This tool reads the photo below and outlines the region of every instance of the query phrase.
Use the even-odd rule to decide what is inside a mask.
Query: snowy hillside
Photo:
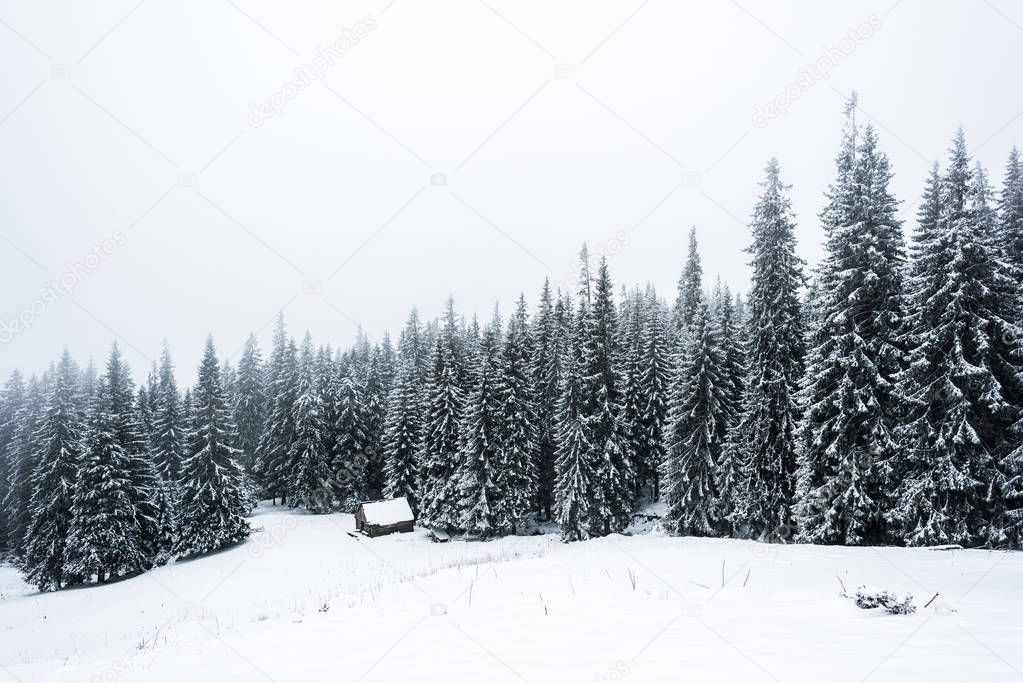
[[[744,541],[666,537],[655,534],[619,536],[566,545],[553,536],[509,537],[487,543],[430,544],[424,531],[375,539],[350,536],[355,523],[350,515],[315,516],[263,507],[252,520],[260,530],[245,544],[205,558],[171,565],[119,583],[39,595],[9,567],[0,568],[0,681],[453,681],[486,679],[490,681],[795,681],[1016,680],[1023,666],[1018,644],[1023,641],[1023,553],[764,545]],[[839,576],[850,591],[862,583],[915,594],[919,607],[939,591],[933,605],[907,617],[860,609],[840,594]]]

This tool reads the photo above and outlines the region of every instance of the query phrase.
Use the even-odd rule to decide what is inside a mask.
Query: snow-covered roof
[[[415,520],[408,502],[404,496],[395,499],[363,503],[362,507],[366,523],[377,525],[386,525]]]

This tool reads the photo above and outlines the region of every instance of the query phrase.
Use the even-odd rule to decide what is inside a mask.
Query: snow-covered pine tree
[[[733,430],[732,439],[738,447],[738,456],[743,471],[739,507],[733,518],[739,521],[738,533],[755,537],[768,537],[790,527],[796,459],[795,430],[799,419],[798,386],[802,376],[804,351],[798,292],[804,283],[803,262],[795,253],[794,218],[777,161],[772,158],[765,170],[764,190],[755,207],[751,227],[753,242],[748,251],[752,254],[752,286],[748,303],[749,337],[747,353],[747,376],[741,417]]]
[[[66,546],[65,574],[81,581],[102,581],[151,568],[164,559],[164,539],[158,502],[160,482],[142,430],[131,377],[118,348],[114,343],[107,361],[105,374],[99,382],[86,425],[71,506],[72,511]]]
[[[453,297],[449,296],[445,309],[437,340],[443,344],[453,364],[456,378],[464,394],[469,382],[469,369],[466,364],[468,355],[466,349],[465,326],[464,321],[456,312]],[[434,358],[427,357],[427,363],[430,367]],[[436,344],[426,351],[429,352],[433,351]]]
[[[718,509],[715,513],[721,535],[728,536],[734,533],[733,520],[741,499],[741,462],[734,439],[736,435],[735,427],[741,415],[745,373],[745,343],[737,309],[741,299],[737,297],[733,299],[728,287],[719,280],[713,294],[712,322],[718,346],[720,384],[722,388],[720,417],[722,421],[721,428],[722,442],[713,478],[717,495]]]
[[[420,378],[423,394],[425,399],[426,380],[429,375],[431,352],[440,334],[439,324],[438,320],[429,320],[422,325],[421,332],[418,343],[418,354],[421,358],[420,363]]]
[[[294,341],[287,337],[284,326],[283,316],[279,316],[275,330],[268,372],[268,411],[259,445],[256,469],[264,495],[273,499],[280,498],[282,503],[286,503],[290,485],[289,456],[295,436],[294,408],[298,393],[299,375],[297,352]]]
[[[671,379],[671,361],[668,348],[667,315],[652,285],[648,285],[643,297],[641,326],[639,330],[637,367],[638,411],[635,457],[638,489],[648,494],[651,500],[657,500],[660,494],[659,470],[667,455],[665,444],[668,425],[668,397]]]
[[[1023,468],[1021,464],[1021,446],[1023,442],[1023,321],[1021,317],[1019,281],[1016,276],[1016,268],[1004,250],[999,216],[995,206],[995,195],[985,170],[978,161],[974,170],[975,188],[972,204],[978,227],[978,238],[989,259],[991,272],[983,285],[991,303],[987,331],[991,338],[986,350],[986,359],[1002,393],[1003,411],[996,413],[997,423],[989,423],[982,437],[992,453],[991,467],[979,477],[985,485],[985,540],[991,546],[1020,546],[1023,523]]]
[[[121,354],[119,347],[114,344],[105,369],[110,400],[109,409],[115,425],[115,437],[123,449],[128,465],[126,473],[129,481],[128,489],[134,509],[143,551],[147,559],[146,570],[166,557],[164,544],[165,530],[161,528],[161,520],[158,496],[161,482],[154,463],[150,440],[146,437],[129,369]]]
[[[135,393],[135,412],[144,446],[150,453],[154,452],[155,436],[155,387],[140,383]],[[150,372],[150,380],[152,380],[154,372]]]
[[[591,490],[592,500],[588,522],[591,535],[605,535],[624,528],[631,518],[635,480],[633,456],[623,420],[622,390],[623,380],[615,361],[618,357],[616,309],[613,300],[613,291],[606,259],[602,257],[594,283],[582,351],[584,392],[583,414],[586,422],[589,450],[587,456],[592,464],[594,473]]]
[[[237,436],[226,401],[213,339],[208,337],[194,390],[194,414],[187,444],[187,456],[183,464],[178,538],[175,553],[185,557],[207,553],[243,540],[251,533],[247,518],[251,508],[251,497],[243,471],[236,460],[239,450],[232,445]]]
[[[137,511],[130,473],[132,466],[131,459],[117,435],[121,417],[111,409],[120,401],[113,394],[108,373],[97,381],[97,394],[89,412],[72,496],[71,517],[65,550],[64,575],[76,581],[103,583],[110,579],[138,572],[150,566],[151,561],[136,516]]]
[[[27,580],[43,591],[58,589],[74,582],[75,578],[65,573],[65,565],[68,558],[66,546],[71,520],[71,510],[82,435],[82,417],[78,412],[76,401],[78,369],[66,348],[56,368],[53,384],[47,400],[44,415],[35,439],[39,451],[35,456],[36,466],[32,476],[33,490],[29,508],[31,519],[26,536],[26,547],[23,565]]]
[[[464,398],[459,382],[458,371],[450,345],[444,339],[455,331],[446,326],[444,335],[436,342],[432,370],[428,384],[428,394],[422,453],[420,457],[420,519],[424,525],[448,529],[455,528],[460,524],[459,497],[455,475],[459,471],[460,453],[460,435]]]
[[[720,529],[718,493],[715,484],[715,476],[724,442],[726,417],[723,413],[725,393],[718,342],[706,302],[700,302],[690,328],[683,337],[685,346],[680,367],[681,381],[671,402],[668,453],[664,468],[666,511],[661,521],[665,530],[676,535],[714,536]]]
[[[1017,291],[1023,290],[1023,164],[1017,147],[1012,147],[1006,166],[1004,181],[999,204],[999,240],[1003,254],[1013,268],[1013,274],[1017,279]]]
[[[83,416],[87,414],[97,394],[98,386],[98,371],[92,358],[90,358],[80,378],[80,390],[77,395],[79,413]]]
[[[290,506],[302,506],[311,512],[318,514],[330,512],[333,506],[334,489],[329,448],[326,438],[327,426],[324,419],[324,409],[318,371],[310,334],[307,332],[303,340],[299,365],[299,378],[294,410],[294,437],[289,447],[287,469],[290,477],[289,500]]]
[[[858,544],[884,542],[888,536],[883,517],[891,482],[887,471],[901,448],[897,433],[905,403],[898,384],[903,365],[905,335],[903,281],[905,247],[897,214],[897,201],[887,189],[892,176],[886,155],[877,149],[877,136],[869,125],[857,141],[859,132],[851,121],[838,160],[838,178],[829,190],[829,205],[822,214],[826,236],[826,256],[820,269],[817,307],[820,327],[808,336],[814,343],[808,353],[803,418],[801,422],[796,511],[799,539],[819,543]]]
[[[423,341],[426,335],[419,319],[417,310],[413,308],[400,337],[397,358],[397,370],[388,399],[388,408],[385,420],[383,440],[384,474],[384,496],[390,498],[400,496],[406,496],[414,511],[418,512],[418,459],[423,436],[425,401],[426,356],[424,352]]]
[[[467,393],[468,388],[472,381],[472,375],[474,367],[478,360],[482,335],[479,321],[477,316],[474,312],[466,327],[463,337],[463,347],[465,358],[466,377],[464,378],[463,393]]]
[[[187,426],[191,424],[194,413],[194,404],[191,387],[186,387],[182,393],[181,407],[183,424]]]
[[[729,286],[719,278],[712,293],[710,318],[718,343],[720,362],[720,373],[723,390],[722,402],[723,408],[722,413],[726,420],[725,434],[738,417],[740,411],[744,377],[744,352],[742,332],[737,322],[735,301],[732,297]]]
[[[170,486],[168,482],[160,480],[157,484],[153,498],[153,502],[155,510],[155,523],[154,527],[156,534],[155,541],[151,544],[153,555],[152,564],[157,566],[165,564],[173,557],[173,553],[178,537],[178,505],[180,492],[179,488]]]
[[[181,402],[169,349],[165,341],[160,357],[156,393],[153,397],[154,415],[153,457],[157,471],[172,497],[176,498],[184,450],[185,424],[182,413]]]
[[[510,317],[499,358],[498,399],[501,409],[498,431],[498,475],[503,494],[500,514],[502,526],[510,527],[512,535],[520,527],[536,496],[538,449],[535,387],[530,369],[532,361],[530,354],[529,327],[525,298],[520,294],[515,311]]]
[[[0,549],[9,547],[10,539],[8,526],[12,523],[13,507],[8,502],[11,480],[14,475],[16,452],[14,447],[17,428],[17,412],[23,403],[25,391],[24,382],[20,371],[14,369],[0,396]]]
[[[391,498],[405,496],[415,512],[419,510],[417,456],[421,449],[423,426],[422,410],[423,406],[421,386],[414,356],[402,354],[398,360],[398,370],[390,393],[383,434],[384,478],[384,497]]]
[[[264,429],[266,417],[266,398],[265,371],[258,343],[254,334],[250,335],[245,344],[238,365],[235,390],[236,400],[234,408],[234,417],[238,430],[238,446],[242,453],[240,459],[246,471],[252,473],[255,464],[261,435]]]
[[[618,318],[619,322],[617,348],[618,356],[615,361],[622,377],[621,398],[623,428],[627,438],[629,451],[633,454],[633,460],[636,471],[634,482],[636,488],[632,493],[633,497],[638,500],[642,493],[643,484],[641,474],[645,474],[639,454],[642,448],[642,431],[640,423],[641,399],[641,341],[645,303],[641,292],[637,286],[630,292],[623,287],[620,294],[621,300]]]
[[[579,288],[579,301],[574,317],[570,317],[571,303],[566,299],[559,300],[564,316],[562,325],[565,335],[556,429],[557,441],[554,494],[555,517],[561,529],[563,540],[567,542],[582,540],[589,536],[589,524],[593,502],[592,495],[596,474],[590,455],[592,450],[586,408],[587,396],[585,346],[589,334],[592,279],[590,275],[588,250],[584,244],[580,257]]]
[[[692,325],[702,301],[702,266],[698,251],[695,226],[689,231],[687,258],[678,285],[678,291],[675,306],[673,312],[673,341],[677,349],[681,338],[687,329]]]
[[[499,444],[502,417],[500,351],[501,322],[495,309],[495,318],[483,333],[471,388],[466,400],[461,435],[462,440],[459,467],[456,477],[458,484],[459,508],[461,515],[460,527],[470,534],[485,538],[495,535],[503,530],[505,520],[502,514],[506,492],[502,489],[501,456]]]
[[[1023,327],[1023,242],[1023,164],[1017,149],[1013,146],[1007,165],[999,209],[999,241],[1003,257],[1009,264],[1014,281],[1015,299],[1015,324]],[[1003,518],[997,525],[1004,531],[1007,546],[1018,548],[1023,547],[1023,419],[1020,420],[1008,436],[1008,443],[1004,453],[999,455],[1000,498],[1004,509]],[[1023,405],[1023,397],[1017,393],[1009,398],[1016,406]]]
[[[45,388],[40,380],[32,376],[22,394],[22,399],[13,412],[13,425],[7,451],[10,472],[4,500],[0,504],[6,511],[6,535],[9,545],[17,557],[22,557],[25,549],[25,536],[31,521],[32,474],[36,465],[36,456],[39,450],[36,438],[43,415]]]
[[[582,366],[574,350],[562,376],[557,425],[558,443],[554,494],[555,518],[561,528],[563,541],[583,540],[588,537],[587,523],[590,516],[590,494],[596,474],[588,457],[590,449],[583,412],[583,389]]]
[[[412,371],[415,382],[422,391],[425,378],[428,373],[428,351],[432,346],[426,346],[424,340],[428,335],[420,321],[417,309],[413,308],[410,313],[406,323],[399,338],[398,354],[402,361],[408,363]]]
[[[686,370],[688,363],[686,356],[696,331],[693,329],[705,299],[702,278],[702,263],[699,253],[695,226],[689,232],[687,259],[678,286],[678,293],[673,313],[674,323],[673,335],[669,343],[669,360],[670,366],[666,400],[668,419],[673,420],[670,416],[684,394],[687,381]],[[665,457],[659,464],[659,475],[663,478],[669,467],[670,452],[666,452]]]
[[[384,476],[385,460],[383,453],[384,428],[393,371],[390,365],[393,360],[389,337],[385,335],[381,345],[374,348],[371,354],[362,383],[363,407],[362,420],[366,435],[366,445],[365,496],[370,499],[381,497],[384,486]]]
[[[233,415],[236,403],[236,386],[237,376],[229,358],[224,358],[221,362],[221,366],[220,370],[221,376],[221,383],[223,387],[225,400],[233,420]]]
[[[537,459],[534,467],[537,477],[537,513],[543,519],[550,520],[552,516],[555,453],[557,446],[556,423],[556,411],[558,400],[562,352],[560,334],[549,277],[544,282],[537,312],[532,325],[532,345],[534,350],[531,373],[536,393],[537,423]]]
[[[364,418],[366,413],[362,386],[357,377],[355,367],[344,370],[338,367],[331,379],[332,409],[330,413],[333,422],[331,427],[336,437],[333,441],[330,454],[335,498],[343,512],[353,512],[360,501],[365,499],[367,488],[366,474],[368,439]]]
[[[961,128],[953,141],[948,168],[937,187],[929,185],[915,238],[912,281],[912,350],[907,375],[913,406],[907,428],[908,442],[898,467],[901,478],[897,506],[890,516],[908,545],[985,542],[1002,543],[1006,540],[998,518],[1003,496],[996,482],[998,457],[1006,451],[1006,438],[1020,413],[1010,397],[1020,395],[1019,330],[1011,320],[1013,283],[1008,265],[1002,259],[993,233],[984,182],[972,169]]]

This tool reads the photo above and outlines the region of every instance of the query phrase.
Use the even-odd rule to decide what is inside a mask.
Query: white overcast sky
[[[461,310],[488,316],[496,300],[506,308],[522,290],[532,304],[544,277],[567,282],[581,242],[610,251],[615,283],[653,282],[670,297],[681,268],[688,228],[697,226],[707,279],[719,274],[737,289],[747,288],[746,227],[766,159],[778,156],[798,214],[800,251],[812,263],[820,254],[819,212],[838,143],[844,95],[859,90],[862,120],[874,122],[895,169],[895,189],[910,219],[932,159],[943,159],[956,126],[965,125],[969,144],[999,183],[1009,146],[1023,141],[1023,5],[1009,0],[834,2],[739,1],[515,2],[508,0],[381,0],[354,2],[243,0],[0,1],[0,318],[7,323],[39,300],[45,283],[90,254],[94,245],[120,231],[124,242],[78,279],[70,295],[36,308],[30,328],[0,346],[0,373],[43,370],[66,343],[78,359],[101,358],[116,335],[140,378],[167,337],[183,380],[191,382],[205,336],[212,331],[223,356],[235,354],[251,330],[267,341],[272,317],[283,308],[292,333],[347,346],[361,323],[373,338],[398,329],[414,303],[427,318],[438,314],[450,292]],[[251,112],[350,30],[364,35],[312,85],[286,101],[278,113],[253,128]],[[791,87],[798,91],[785,114],[755,127],[754,112]],[[801,71],[826,52],[830,77],[799,82]],[[844,51],[842,40],[858,28],[870,36]]]

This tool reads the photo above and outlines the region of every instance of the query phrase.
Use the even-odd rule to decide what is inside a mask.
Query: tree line
[[[318,513],[353,510],[360,500],[407,496],[421,524],[484,538],[518,532],[537,521],[555,523],[567,542],[624,531],[640,506],[658,501],[661,526],[667,533],[836,544],[975,545],[1019,548],[1023,532],[1023,163],[1013,148],[998,194],[983,167],[972,162],[962,130],[955,134],[944,169],[935,164],[924,189],[908,247],[891,183],[893,172],[873,127],[857,125],[855,99],[849,101],[833,178],[820,216],[826,256],[811,270],[796,254],[795,219],[777,161],[769,161],[750,224],[751,289],[740,297],[719,280],[707,287],[693,228],[678,287],[670,304],[651,286],[615,289],[606,259],[592,260],[584,246],[573,292],[544,283],[533,313],[521,295],[508,316],[462,317],[450,299],[441,318],[423,322],[414,308],[397,340],[371,340],[363,333],[345,350],[294,341],[279,315],[266,360],[252,335],[235,365],[219,360],[210,338],[194,386],[179,392],[167,347],[145,381],[135,386],[115,344],[103,372],[77,366],[67,351],[39,378],[13,373],[0,397],[0,547],[9,547],[28,579],[44,590],[131,575],[175,558],[203,554],[245,539],[254,500],[266,499]]]

